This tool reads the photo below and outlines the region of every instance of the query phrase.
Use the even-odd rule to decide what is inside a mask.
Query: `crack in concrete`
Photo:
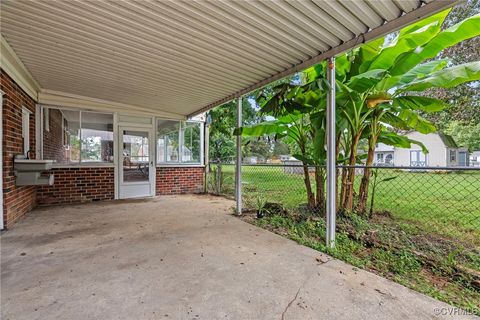
[[[282,315],[281,319],[284,320],[285,315],[288,310],[293,303],[298,297],[300,291],[303,286],[303,284],[297,291],[295,296],[294,297],[288,304],[284,310],[282,314]]]
[[[284,320],[285,318],[286,313],[288,310],[297,299],[299,294],[301,290],[311,278],[312,278],[313,274],[309,276],[308,276],[298,289],[293,299],[289,301],[289,302],[286,307],[282,313],[281,320]],[[323,265],[333,260],[335,260],[330,258],[327,260],[321,260],[320,258],[316,258],[317,264],[317,266]],[[321,275],[318,273],[317,271],[317,275]]]

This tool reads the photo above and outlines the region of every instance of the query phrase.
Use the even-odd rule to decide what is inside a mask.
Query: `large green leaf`
[[[405,73],[421,62],[435,57],[443,50],[460,42],[480,35],[480,15],[475,15],[439,33],[425,45],[411,52],[406,53],[397,58],[394,65],[390,70],[390,73],[394,76],[400,75]]]
[[[451,88],[463,83],[480,80],[480,62],[476,61],[448,68],[435,72],[429,76],[424,78],[413,81],[406,85],[399,88],[399,92],[416,91],[422,91],[432,87]]]
[[[402,36],[406,34],[411,33],[433,22],[437,22],[441,24],[443,24],[444,21],[447,16],[450,12],[452,8],[450,8],[431,16],[421,20],[415,23],[403,28],[404,29],[400,30],[399,35]]]
[[[419,78],[423,78],[429,75],[433,72],[443,69],[447,64],[449,60],[447,59],[442,59],[440,60],[435,60],[422,64],[418,65],[403,75],[401,75],[385,78],[377,84],[376,89],[380,91],[385,91],[391,89],[392,87],[396,87],[407,84]]]
[[[444,68],[447,64],[449,60],[447,59],[443,59],[437,60],[430,61],[426,63],[418,65],[403,75],[399,76],[398,85],[404,85],[413,81],[417,79],[426,77],[432,73],[440,70]]]
[[[359,74],[367,71],[371,63],[379,53],[385,41],[384,37],[379,38],[367,43],[363,45],[359,48],[353,51],[354,55],[353,56],[353,61],[351,67],[350,74],[353,75]]]
[[[411,129],[406,122],[397,116],[397,115],[390,112],[386,112],[388,113],[385,113],[381,120],[381,122],[387,125],[396,129],[405,130],[409,130]]]
[[[431,133],[436,131],[436,127],[429,121],[420,116],[416,111],[408,109],[404,109],[399,112],[398,117],[403,120],[407,124],[409,128],[411,128],[421,133],[426,134]]]
[[[370,70],[366,72],[362,73],[351,78],[347,85],[350,89],[357,92],[357,93],[361,93],[366,91],[376,86],[378,82],[382,80],[387,74],[387,71],[382,69],[376,69],[374,70]]]
[[[444,101],[432,98],[420,96],[402,96],[394,99],[394,104],[395,104],[402,108],[406,108],[414,110],[420,110],[426,112],[437,112],[444,109],[448,106]]]
[[[351,63],[347,55],[347,53],[344,53],[336,58],[336,64],[335,62],[336,68],[336,78],[339,79],[345,80],[346,75],[350,69]]]
[[[397,41],[382,50],[372,62],[369,67],[369,70],[376,69],[390,69],[394,64],[397,57],[403,53],[412,51],[419,46],[423,45],[433,38],[440,31],[441,23],[438,21],[434,21],[410,33],[398,37]]]
[[[288,127],[278,121],[268,121],[264,122],[251,126],[247,126],[235,129],[234,131],[234,135],[241,135],[245,137],[260,137],[265,135],[278,134],[286,134]]]
[[[319,77],[323,76],[324,72],[324,64],[317,64],[304,70],[301,74],[301,76],[303,83],[308,83],[312,81],[313,81]]]
[[[388,131],[384,131],[379,135],[378,140],[378,142],[388,145],[400,148],[411,148],[411,144],[415,144],[421,147],[424,153],[428,153],[428,150],[423,143],[420,142],[409,138],[407,136],[401,135],[397,133]]]

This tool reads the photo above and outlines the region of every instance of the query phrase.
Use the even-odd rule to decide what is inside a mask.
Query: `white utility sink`
[[[14,159],[14,168],[16,171],[23,172],[38,172],[50,170],[54,161],[55,160],[48,160],[26,159]]]

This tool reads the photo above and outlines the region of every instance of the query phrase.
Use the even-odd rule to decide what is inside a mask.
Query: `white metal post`
[[[326,220],[327,224],[326,237],[327,246],[331,247],[335,246],[336,211],[336,139],[335,128],[336,124],[335,101],[335,58],[333,57],[328,59],[327,77],[330,87],[327,97],[327,168],[327,186],[326,190],[327,204],[327,211]]]
[[[243,142],[239,133],[236,138],[236,180],[235,178],[236,187],[235,189],[236,193],[235,197],[236,201],[236,211],[237,215],[242,215],[242,201],[241,178],[242,154],[241,143]],[[237,129],[242,126],[242,97],[239,97],[237,101]]]

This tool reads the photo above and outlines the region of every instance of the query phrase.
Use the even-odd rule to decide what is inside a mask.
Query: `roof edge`
[[[41,88],[37,82],[10,45],[8,43],[1,32],[0,35],[0,50],[1,54],[0,61],[0,68],[12,78],[30,97],[36,101],[38,101],[38,93]]]
[[[131,105],[95,98],[83,96],[52,90],[42,89],[38,94],[38,104],[62,107],[60,106],[67,107],[84,108],[88,110],[102,111],[119,112],[123,114],[140,115],[153,116],[166,119],[179,120],[184,120],[187,118],[183,115],[169,112],[160,111],[156,111],[152,109]]]
[[[262,80],[250,86],[244,88],[221,99],[207,105],[186,116],[190,118],[200,113],[205,112],[217,106],[221,105],[255,90],[265,86],[274,81],[278,80],[307,68],[324,60],[354,48],[384,35],[398,30],[414,22],[425,18],[450,7],[459,2],[459,0],[435,0],[422,5],[416,9],[397,18],[387,22],[380,26],[343,43],[307,60],[293,66],[283,71]]]

